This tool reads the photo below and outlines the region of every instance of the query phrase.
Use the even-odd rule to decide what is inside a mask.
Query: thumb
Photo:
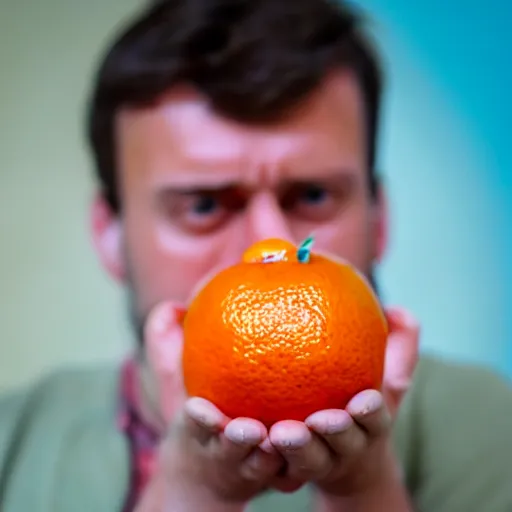
[[[157,406],[166,424],[170,422],[177,411],[184,404],[185,396],[183,382],[181,358],[183,343],[183,332],[182,323],[185,312],[184,308],[170,302],[164,302],[159,304],[153,309],[148,317],[145,329],[145,346],[147,361],[150,367],[156,387]]]
[[[417,320],[408,312],[402,308],[395,307],[386,309],[386,315],[389,327],[389,332],[386,351],[384,377],[384,388],[392,413],[396,412],[405,394],[412,383],[414,373],[419,357],[419,337],[420,329]]]

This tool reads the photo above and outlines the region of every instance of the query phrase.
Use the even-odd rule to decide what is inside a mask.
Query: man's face
[[[174,89],[156,106],[142,110],[124,110],[119,114],[117,127],[118,159],[122,205],[121,236],[124,257],[137,316],[142,319],[156,303],[165,300],[186,304],[198,283],[213,272],[238,262],[245,249],[258,240],[273,237],[288,239],[297,243],[311,234],[315,235],[315,249],[328,252],[346,259],[368,275],[383,246],[384,219],[380,204],[369,196],[364,107],[358,86],[348,73],[337,73],[326,79],[321,87],[291,117],[280,123],[262,126],[243,125],[223,118],[211,110],[206,100],[192,90]]]

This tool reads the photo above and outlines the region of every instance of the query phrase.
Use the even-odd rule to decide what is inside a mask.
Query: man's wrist
[[[196,512],[200,511],[217,512],[244,512],[246,509],[246,503],[224,499],[205,486],[201,485],[189,485],[178,480],[173,484],[169,485],[166,492],[166,500],[165,507],[161,512]]]
[[[179,490],[175,492],[170,490],[167,496],[166,504],[162,512],[195,512],[199,511],[218,512],[243,512],[246,508],[245,504],[236,503],[220,500],[207,493],[202,492],[198,490],[191,491]]]
[[[375,480],[372,486],[360,490],[356,492],[345,495],[339,495],[323,492],[319,489],[317,493],[315,512],[382,512],[383,510],[397,512],[412,512],[413,509],[408,492],[403,481],[403,473],[395,459],[391,456],[388,460],[387,468],[381,472],[381,478]]]
[[[316,503],[315,512],[380,512],[384,511],[403,512],[412,512],[412,506],[407,491],[403,485],[398,483],[390,487],[375,489],[355,495],[342,497],[330,495],[319,492],[317,498]]]
[[[143,498],[136,508],[136,512],[195,512],[204,510],[210,512],[244,512],[246,508],[246,504],[225,501],[214,495],[210,490],[203,486],[193,486],[177,480],[171,483],[164,477],[158,475],[153,478],[145,492]]]

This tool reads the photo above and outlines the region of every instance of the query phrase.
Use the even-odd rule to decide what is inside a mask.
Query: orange
[[[261,420],[267,427],[280,420],[290,419],[303,421],[311,414],[319,410],[344,407],[357,393],[366,389],[379,389],[382,383],[387,330],[387,323],[377,298],[364,277],[347,263],[336,262],[311,252],[312,239],[308,239],[298,248],[289,242],[273,239],[260,242],[247,250],[241,262],[217,274],[197,295],[191,304],[184,321],[183,373],[187,394],[208,399],[229,417],[249,417]]]

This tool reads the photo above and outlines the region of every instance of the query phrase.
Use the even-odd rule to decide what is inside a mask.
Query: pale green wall
[[[82,117],[83,102],[97,54],[112,30],[140,1],[134,0],[18,0],[14,1],[0,0],[0,390],[22,383],[60,362],[81,362],[114,357],[127,347],[124,314],[116,287],[105,279],[99,270],[89,245],[86,217],[92,181],[82,138]]]

